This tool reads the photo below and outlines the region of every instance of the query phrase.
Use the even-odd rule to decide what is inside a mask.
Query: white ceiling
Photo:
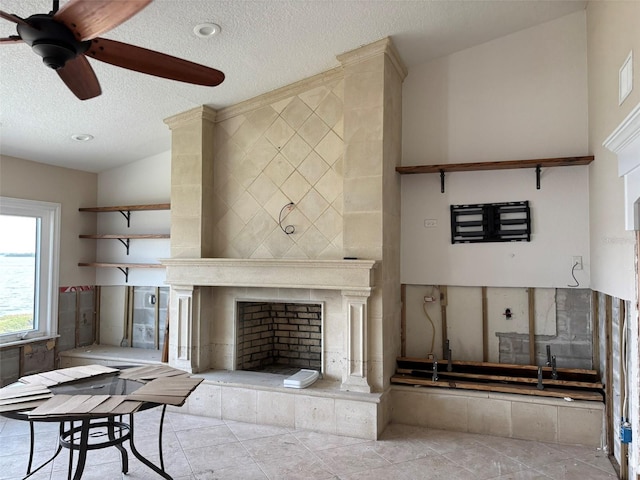
[[[585,8],[586,2],[578,1],[387,0],[156,0],[139,14],[103,36],[180,57],[222,70],[227,78],[219,87],[193,86],[129,71],[90,59],[102,87],[102,96],[86,101],[79,101],[26,44],[0,44],[0,150],[2,154],[93,172],[98,172],[170,149],[170,133],[162,119],[203,104],[216,108],[229,106],[337,66],[336,55],[390,35],[410,72],[413,66]],[[0,9],[23,17],[51,10],[51,0],[0,0]],[[222,34],[208,39],[197,38],[192,32],[193,26],[206,20],[222,26]],[[0,38],[15,34],[15,24],[0,19]],[[70,140],[73,133],[91,133],[96,139],[84,143]]]

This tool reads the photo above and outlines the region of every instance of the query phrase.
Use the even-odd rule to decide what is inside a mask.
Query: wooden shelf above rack
[[[440,164],[409,166],[400,166],[396,167],[396,171],[402,175],[413,174],[439,173],[441,178],[441,192],[444,193],[445,181],[445,173],[450,172],[480,171],[493,170],[534,168],[536,171],[536,188],[540,190],[540,176],[541,168],[554,167],[588,165],[594,160],[594,156],[582,156],[580,157],[569,157],[538,159],[524,160],[512,160],[504,161]]]
[[[586,156],[582,157],[571,157],[542,159],[524,160],[517,160],[486,162],[446,164],[423,165],[415,166],[402,166],[396,167],[396,171],[401,174],[411,174],[434,173],[449,172],[472,171],[491,170],[514,169],[544,167],[551,167],[588,165],[594,160],[594,156]]]

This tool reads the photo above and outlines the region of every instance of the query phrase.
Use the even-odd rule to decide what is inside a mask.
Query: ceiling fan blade
[[[28,23],[19,17],[15,15],[7,13],[1,10],[0,11],[0,18],[2,18],[6,20],[11,21],[18,24],[28,25]]]
[[[89,99],[101,95],[101,88],[97,78],[93,69],[84,55],[80,55],[75,58],[66,62],[63,68],[56,70],[59,76],[71,91],[81,100]]]
[[[74,34],[78,40],[83,41],[94,38],[116,27],[136,14],[153,0],[72,0],[67,3],[54,14],[54,19],[68,27]]]
[[[93,39],[91,46],[84,54],[101,61],[124,68],[160,77],[198,85],[211,86],[219,85],[225,78],[224,73],[218,70],[175,57],[128,44],[102,38]]]
[[[0,43],[20,43],[24,41],[18,36],[10,36],[8,37],[0,38]]]

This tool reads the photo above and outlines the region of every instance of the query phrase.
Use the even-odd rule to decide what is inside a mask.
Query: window
[[[55,203],[0,197],[0,344],[19,342],[35,338],[52,336],[57,333],[57,307],[60,206]]]

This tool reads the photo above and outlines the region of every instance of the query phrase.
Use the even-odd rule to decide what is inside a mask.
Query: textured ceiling
[[[180,57],[222,70],[227,78],[219,87],[193,86],[129,71],[90,59],[102,87],[102,96],[81,102],[62,84],[55,72],[46,68],[26,44],[0,44],[0,153],[8,155],[87,171],[98,172],[170,149],[170,133],[162,119],[203,104],[216,108],[229,106],[337,66],[336,55],[390,35],[410,72],[413,66],[585,8],[585,1],[566,1],[394,0],[156,0],[139,14],[103,36]],[[35,13],[47,13],[51,8],[50,0],[0,0],[0,9],[24,18]],[[222,25],[222,34],[208,39],[197,38],[192,32],[193,26],[206,20]],[[15,24],[0,19],[0,37],[15,35]],[[69,139],[73,133],[90,133],[96,137],[92,142],[81,143]]]

